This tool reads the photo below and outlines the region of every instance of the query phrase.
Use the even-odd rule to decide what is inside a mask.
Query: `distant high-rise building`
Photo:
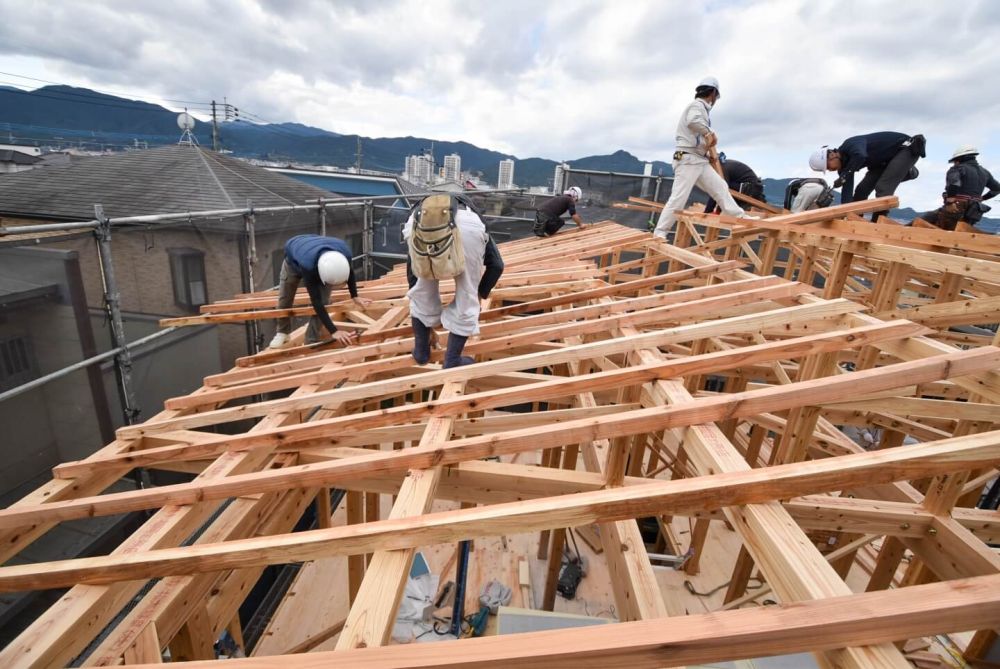
[[[498,181],[497,188],[500,190],[505,190],[513,188],[514,184],[514,161],[510,159],[500,160],[499,167]]]
[[[554,175],[552,191],[555,194],[561,193],[563,189],[564,176],[569,167],[568,163],[561,163],[556,165]]]
[[[461,158],[459,154],[455,153],[444,157],[444,178],[447,180],[459,181],[461,172]]]
[[[434,174],[434,163],[433,156],[427,152],[421,155],[412,155],[407,157],[405,170],[406,178],[413,183],[422,185],[430,182]]]

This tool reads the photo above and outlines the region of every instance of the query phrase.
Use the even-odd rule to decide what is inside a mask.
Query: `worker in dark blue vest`
[[[918,174],[915,165],[919,158],[925,157],[926,140],[921,134],[912,136],[897,132],[885,131],[850,137],[834,150],[824,146],[812,154],[809,161],[810,167],[817,171],[836,171],[839,175],[833,187],[841,187],[841,202],[848,203],[867,199],[874,190],[876,198],[894,194],[900,183],[916,178]],[[862,169],[868,169],[864,178],[854,188],[854,173]],[[886,210],[872,213],[872,221],[876,221],[881,215],[888,214]]]
[[[942,194],[944,205],[938,209],[919,216],[925,221],[945,230],[955,230],[960,221],[973,225],[981,220],[984,213],[991,209],[982,202],[1000,194],[1000,184],[987,169],[980,165],[976,159],[979,153],[975,146],[963,145],[956,150],[950,160],[952,164],[946,175],[946,189]]]
[[[284,249],[285,257],[280,271],[278,309],[290,309],[293,305],[296,292],[300,283],[305,285],[315,315],[311,317],[305,335],[305,344],[311,344],[320,340],[320,324],[328,331],[333,339],[346,346],[355,342],[355,334],[338,330],[330,318],[326,310],[332,288],[346,283],[349,292],[358,307],[363,310],[372,302],[358,296],[357,286],[351,262],[352,254],[348,245],[341,239],[315,235],[300,235],[287,240]],[[277,318],[277,332],[268,347],[273,349],[282,348],[289,343],[292,323],[291,317]]]

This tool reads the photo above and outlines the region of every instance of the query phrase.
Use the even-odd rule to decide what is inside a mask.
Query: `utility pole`
[[[212,141],[213,151],[219,151],[218,136],[218,129],[216,105],[215,99],[211,101],[212,116]]]
[[[360,135],[358,135],[357,138],[356,161],[356,170],[359,175],[361,173],[362,163],[362,147]]]

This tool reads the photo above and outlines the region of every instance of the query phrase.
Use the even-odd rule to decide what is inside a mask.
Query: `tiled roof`
[[[100,204],[111,219],[129,216],[241,208],[251,199],[255,207],[304,204],[320,197],[330,198],[329,192],[230,157],[192,145],[173,145],[109,156],[74,158],[69,165],[46,167],[0,176],[0,215],[57,220],[88,220],[94,218],[94,204]]]

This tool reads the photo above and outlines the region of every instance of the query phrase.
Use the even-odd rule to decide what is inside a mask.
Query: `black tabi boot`
[[[449,333],[449,335],[443,368],[450,368],[472,364],[474,363],[473,358],[461,355],[467,340],[466,336],[457,335],[453,333]]]
[[[431,329],[426,326],[417,317],[411,317],[412,329],[414,337],[414,347],[411,355],[418,364],[423,365],[429,361],[430,355],[430,339]]]

